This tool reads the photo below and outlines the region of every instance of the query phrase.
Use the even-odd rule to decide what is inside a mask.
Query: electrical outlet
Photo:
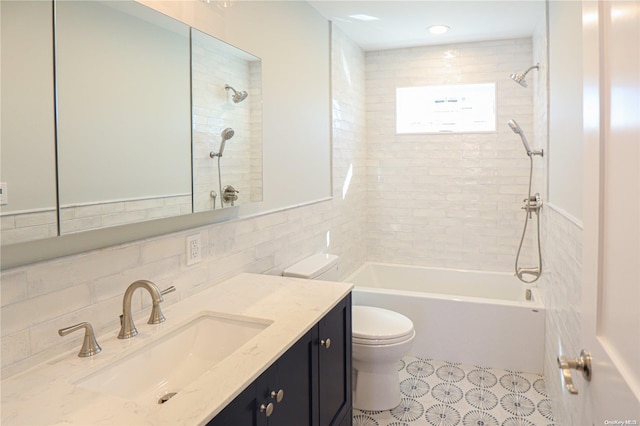
[[[201,261],[201,237],[199,233],[194,235],[188,236],[186,239],[186,261],[187,265],[191,265],[197,263]]]

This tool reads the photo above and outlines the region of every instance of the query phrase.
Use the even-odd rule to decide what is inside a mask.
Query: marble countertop
[[[118,330],[97,337],[103,351],[92,358],[80,358],[76,355],[82,342],[79,338],[78,349],[2,381],[2,425],[190,425],[205,424],[218,413],[339,302],[352,288],[352,284],[252,274],[241,274],[174,304],[162,308],[167,321],[159,325],[146,324],[150,308],[134,318],[140,335],[124,341],[117,339]],[[166,404],[136,402],[82,388],[73,384],[74,379],[94,370],[98,370],[130,354],[165,335],[193,318],[202,310],[265,319],[273,322],[261,332],[197,379],[184,387]]]

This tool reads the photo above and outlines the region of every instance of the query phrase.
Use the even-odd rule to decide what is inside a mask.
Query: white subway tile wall
[[[374,261],[493,271],[513,271],[513,264],[523,225],[524,215],[520,208],[527,194],[529,161],[519,139],[507,126],[507,121],[514,118],[531,138],[533,134],[533,97],[531,89],[524,89],[510,80],[509,74],[527,69],[532,63],[532,41],[528,38],[420,47],[370,52],[366,53],[367,187],[368,259]],[[496,82],[497,132],[481,134],[429,134],[395,135],[395,90],[399,87],[483,83]],[[527,239],[527,245],[524,251],[524,265],[532,261],[531,239]]]
[[[138,222],[142,221],[176,216],[190,213],[192,209],[191,194],[152,198],[103,202],[104,203],[69,206],[62,206],[60,212],[61,232],[64,234]],[[1,219],[2,227],[2,244],[8,245],[22,242],[54,237],[58,235],[57,214],[55,210],[34,212],[8,213],[2,215]]]
[[[214,210],[212,191],[217,193],[215,208],[220,208],[221,197],[218,176],[218,159],[209,157],[211,152],[219,152],[221,141],[221,132],[226,128],[232,128],[236,133],[225,145],[224,155],[220,160],[222,186],[232,185],[239,191],[239,198],[236,204],[243,204],[261,200],[262,190],[261,172],[262,162],[261,139],[261,116],[258,112],[262,110],[261,75],[259,61],[251,61],[229,53],[227,49],[220,47],[221,42],[212,37],[206,35],[194,38],[193,55],[193,140],[194,204],[196,212]],[[239,91],[247,91],[251,95],[239,103],[234,103],[231,98],[232,92],[225,89],[227,84]]]
[[[60,211],[61,233],[64,234],[132,223],[155,219],[177,216],[190,213],[192,209],[192,202],[190,193],[172,196],[116,201],[73,206],[62,206]]]
[[[581,350],[581,325],[580,318],[582,271],[582,242],[583,232],[582,225],[563,212],[552,205],[547,205],[544,212],[542,230],[544,237],[543,254],[544,272],[539,283],[542,299],[547,311],[545,334],[545,359],[544,364],[545,378],[558,425],[575,425],[582,424],[582,416],[588,412],[588,403],[581,392],[577,397],[564,390],[556,359],[560,354],[570,357],[578,356]],[[583,380],[579,375],[574,375],[575,380]]]
[[[57,222],[57,214],[54,208],[50,210],[21,212],[11,212],[0,214],[0,227],[2,234],[2,244],[12,244],[57,236],[58,231]]]

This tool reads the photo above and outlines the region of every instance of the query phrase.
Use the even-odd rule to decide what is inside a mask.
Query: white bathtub
[[[544,308],[541,304],[537,288],[521,283],[512,274],[456,270],[377,263],[366,263],[344,281],[354,283],[353,304],[375,306],[394,310],[410,318],[414,323],[416,337],[411,354],[427,358],[542,374],[544,351]],[[531,299],[527,301],[527,292]]]

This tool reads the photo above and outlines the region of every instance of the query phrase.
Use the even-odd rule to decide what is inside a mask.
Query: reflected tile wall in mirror
[[[234,206],[262,200],[261,78],[261,60],[202,32],[192,29],[192,75],[194,202],[194,211],[199,212],[221,208],[221,189],[230,184],[240,192]],[[222,157],[211,157],[211,153],[219,153],[222,140],[222,133],[227,127],[234,130],[233,138],[226,140]],[[229,85],[239,92],[247,91],[249,95],[242,101],[237,103],[232,100],[233,91],[224,88]],[[229,207],[231,203],[224,203],[224,207]]]

